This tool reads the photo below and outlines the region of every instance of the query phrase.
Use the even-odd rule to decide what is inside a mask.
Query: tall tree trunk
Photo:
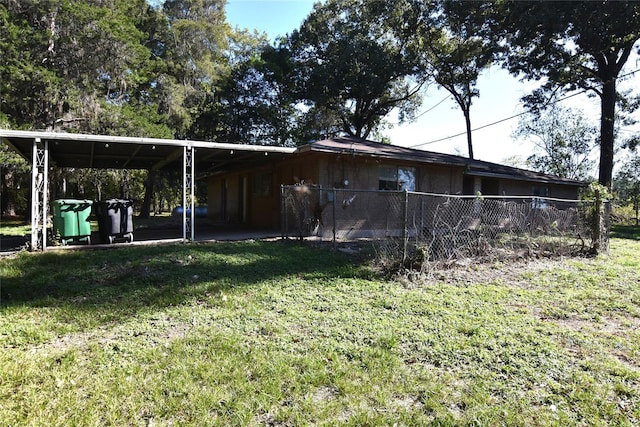
[[[152,196],[153,198],[154,185],[157,174],[157,170],[149,170],[147,174],[147,178],[145,182],[145,194],[143,202],[140,209],[139,218],[148,219],[150,216],[150,211]]]
[[[12,192],[13,182],[13,172],[7,168],[3,167],[2,166],[0,174],[1,185],[0,198],[0,210],[2,215],[12,216],[16,216],[16,211],[11,192]]]
[[[612,182],[612,174],[614,154],[614,138],[615,116],[616,90],[616,78],[612,76],[603,82],[603,89],[601,97],[601,115],[600,138],[600,156],[599,179],[599,183],[604,186],[611,188]]]
[[[121,171],[121,176],[120,197],[123,199],[129,199],[130,197],[130,171],[126,169]]]
[[[463,108],[463,112],[465,117],[466,130],[467,136],[468,154],[470,159],[474,159],[472,140],[471,122],[470,117],[470,106],[467,108]]]

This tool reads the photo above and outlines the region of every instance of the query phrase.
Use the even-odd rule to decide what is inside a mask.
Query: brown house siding
[[[534,188],[546,188],[548,192],[547,197],[562,199],[572,199],[574,200],[578,198],[578,187],[554,184],[537,183],[519,180],[499,179],[496,178],[498,186],[498,194],[492,194],[488,192],[482,192],[486,195],[513,196],[523,196],[534,195]]]
[[[481,176],[477,174],[465,175],[465,163],[439,164],[418,160],[386,158],[369,155],[359,155],[348,152],[301,151],[293,154],[282,160],[238,172],[227,173],[208,178],[209,219],[229,223],[238,223],[253,227],[279,229],[281,220],[280,186],[304,183],[329,188],[379,190],[380,166],[410,167],[415,169],[415,191],[442,194],[474,194],[479,191],[486,195],[511,196],[528,196],[534,194],[534,187],[547,188],[549,197],[557,198],[576,199],[578,195],[578,185],[546,184],[542,182],[507,178],[502,170],[499,175]],[[374,195],[367,206],[356,202],[350,208],[354,218],[367,218],[372,227],[382,227],[388,219],[388,213],[395,207],[383,205],[389,200],[381,196],[378,204]],[[318,202],[323,216],[328,215],[326,199]]]
[[[208,218],[212,221],[233,224],[241,224],[263,228],[271,227],[279,222],[279,202],[280,192],[279,173],[271,168],[259,168],[241,173],[227,174],[208,178],[207,182],[208,188]]]

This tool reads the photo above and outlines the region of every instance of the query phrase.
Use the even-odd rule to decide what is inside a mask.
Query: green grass
[[[418,283],[380,279],[367,268],[330,251],[283,242],[255,242],[182,245],[72,252],[24,253],[0,260],[0,425],[271,425],[276,426],[331,425],[452,425],[564,426],[569,425],[639,425],[640,413],[640,240],[612,239],[610,255],[595,258],[536,261],[527,264],[481,265],[443,273],[440,278]]]
[[[618,225],[612,225],[611,236],[614,238],[623,238],[627,239],[640,240],[640,226]]]
[[[31,233],[31,224],[26,221],[22,219],[16,218],[10,218],[0,217],[0,236],[24,236]]]

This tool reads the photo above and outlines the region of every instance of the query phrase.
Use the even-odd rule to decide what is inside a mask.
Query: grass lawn
[[[0,425],[44,426],[143,425],[270,426],[341,425],[364,426],[466,425],[495,426],[640,425],[640,233],[630,228],[612,240],[610,256],[473,266],[443,272],[422,283],[384,279],[336,252],[284,242],[252,242],[116,248],[108,250],[27,253],[0,259]]]
[[[8,218],[0,217],[0,236],[23,236],[31,232],[31,224],[23,219],[19,218]]]

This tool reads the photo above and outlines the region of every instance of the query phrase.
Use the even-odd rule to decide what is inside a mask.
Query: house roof
[[[391,145],[354,137],[336,137],[329,139],[321,140],[298,148],[297,152],[318,152],[338,154],[389,160],[456,166],[463,167],[466,175],[538,182],[548,184],[559,184],[579,186],[586,186],[587,183],[509,166],[452,155]]]
[[[366,157],[396,161],[416,162],[426,164],[450,165],[464,168],[464,173],[471,176],[479,176],[579,186],[586,186],[586,183],[508,166],[452,155],[408,148],[352,137],[336,137],[315,142],[295,148],[198,141],[63,133],[24,131],[0,129],[0,141],[6,143],[27,160],[32,161],[34,140],[49,141],[49,154],[53,163],[61,167],[90,168],[156,169],[181,167],[183,162],[183,147],[194,147],[197,152],[195,159],[197,172],[207,174],[229,171],[283,159],[296,153],[318,152]]]

